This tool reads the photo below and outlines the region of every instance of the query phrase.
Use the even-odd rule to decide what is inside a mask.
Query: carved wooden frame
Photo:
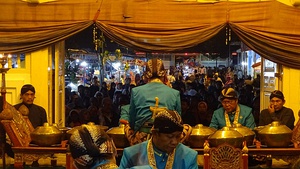
[[[204,160],[204,169],[222,169],[226,168],[231,169],[248,169],[248,156],[247,147],[242,149],[233,147],[232,145],[225,143],[223,144],[222,144],[217,147],[209,148],[208,145],[205,147]]]

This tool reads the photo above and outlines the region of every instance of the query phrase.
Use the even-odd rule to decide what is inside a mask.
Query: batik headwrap
[[[94,165],[94,162],[97,161],[103,164],[104,164],[105,160],[105,157],[109,157],[113,155],[116,155],[116,148],[112,140],[99,126],[93,125],[83,125],[81,129],[74,131],[74,132],[70,138],[69,142],[70,146],[70,151],[72,156],[74,160],[77,165],[86,166],[90,166]]]
[[[219,100],[221,101],[226,98],[231,99],[238,99],[238,95],[236,91],[232,88],[226,88],[222,90],[220,95]]]
[[[165,76],[166,72],[166,71],[163,64],[162,60],[155,58],[156,59],[152,59],[147,62],[146,67],[146,71],[144,72],[144,76],[149,79],[151,78],[155,78],[156,76],[156,78],[160,77]]]
[[[272,92],[270,96],[270,100],[275,97],[280,99],[284,101],[285,100],[284,97],[283,93],[281,91],[277,90],[276,90]]]
[[[26,84],[22,86],[21,91],[21,95],[25,94],[26,92],[31,91],[34,93],[35,93],[35,90],[34,86],[33,86],[30,84]]]
[[[161,133],[172,133],[178,131],[183,131],[183,124],[182,120],[180,116],[176,111],[168,110],[164,110],[159,112],[158,112],[155,117],[154,123],[153,124],[153,128]]]

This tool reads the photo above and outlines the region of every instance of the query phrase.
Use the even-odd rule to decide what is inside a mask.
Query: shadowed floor
[[[39,162],[39,167],[33,167],[31,166],[31,162],[26,162],[24,169],[49,169],[65,169],[66,163],[66,159],[64,154],[56,154],[57,158],[57,165],[56,167],[52,167],[51,164],[51,159],[49,158],[41,159],[37,162]],[[277,160],[273,159],[273,164],[272,169],[286,169],[291,167],[288,164],[281,160]],[[6,160],[6,169],[13,169],[14,167],[13,168],[14,159],[7,157]],[[249,166],[249,169],[261,169],[268,168],[264,165],[257,165],[253,166]],[[0,159],[0,165],[1,163],[0,169],[2,169],[2,159]],[[202,159],[198,159],[198,163],[201,165],[202,161],[200,160]],[[201,168],[203,167],[199,166],[199,169],[203,169]]]
[[[40,168],[45,169],[49,168],[56,169],[65,169],[66,163],[66,159],[65,154],[55,154],[57,157],[57,165],[54,167],[51,166],[51,158],[43,158],[38,160],[39,165],[40,166],[36,167],[31,166],[32,163],[30,162],[26,162],[24,169],[38,169]],[[6,157],[6,169],[13,169],[14,167],[13,168],[14,159],[9,157]],[[0,169],[2,169],[2,159],[0,159]]]

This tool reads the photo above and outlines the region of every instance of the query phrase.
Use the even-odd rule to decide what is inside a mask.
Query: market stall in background
[[[80,49],[69,49],[68,52],[69,56],[65,59],[65,77],[66,81],[65,82],[66,86],[71,86],[72,90],[77,91],[77,87],[80,85],[87,86],[89,87],[92,83],[93,78],[96,77],[100,80],[101,74],[100,75],[101,70],[100,61],[98,57],[97,53],[86,50]],[[146,61],[146,58],[140,55],[128,55],[121,53],[120,49],[116,49],[116,51],[112,53],[105,51],[103,59],[104,75],[104,79],[103,80],[109,84],[112,82],[118,83],[122,83],[122,78],[124,79],[133,75],[142,74],[144,70],[144,65]]]

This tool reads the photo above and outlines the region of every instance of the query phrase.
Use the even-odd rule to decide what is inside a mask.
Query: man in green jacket
[[[236,91],[232,88],[226,88],[222,90],[222,91],[219,98],[222,104],[222,107],[214,111],[213,116],[211,122],[209,126],[216,129],[220,129],[226,126],[228,127],[232,126],[232,124],[240,123],[242,125],[247,127],[251,129],[254,129],[255,125],[255,121],[253,116],[252,114],[252,110],[251,108],[244,105],[239,104],[238,101],[238,95]]]

